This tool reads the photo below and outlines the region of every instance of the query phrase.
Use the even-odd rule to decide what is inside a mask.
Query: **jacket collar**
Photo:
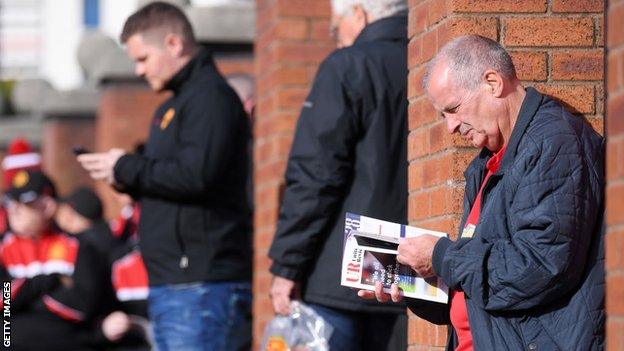
[[[536,114],[543,101],[544,96],[532,87],[526,88],[526,94],[524,99],[515,125],[504,156],[501,162],[501,165],[497,174],[504,173],[507,168],[512,164],[517,154],[517,148],[526,130]]]
[[[181,89],[185,82],[186,82],[192,77],[194,72],[206,66],[214,65],[212,55],[208,50],[204,48],[200,48],[194,57],[182,68],[168,81],[165,87],[166,90],[170,90],[177,94]]]
[[[354,44],[357,44],[365,42],[381,40],[395,41],[400,40],[407,40],[407,16],[394,16],[392,17],[383,18],[373,22],[365,27],[356,39]]]

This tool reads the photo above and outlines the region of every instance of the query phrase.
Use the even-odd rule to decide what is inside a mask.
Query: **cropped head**
[[[77,234],[81,233],[92,227],[94,221],[102,220],[103,209],[101,201],[97,195],[91,189],[84,187],[80,187],[68,196],[60,200],[56,214],[56,221],[59,227],[68,233]]]
[[[153,2],[140,9],[129,17],[126,21],[119,40],[127,46],[128,54],[135,63],[135,73],[147,80],[153,90],[158,91],[164,90],[168,81],[191,59],[197,49],[197,45],[190,22],[184,13],[177,7],[171,4],[163,2]]]
[[[476,147],[486,147],[492,151],[498,151],[505,143],[501,130],[505,130],[505,120],[512,117],[513,110],[510,106],[510,102],[520,86],[511,57],[501,45],[490,39],[476,35],[468,35],[457,38],[445,45],[435,57],[428,63],[423,80],[423,86],[428,97],[437,111],[444,117],[450,133],[459,133],[465,138],[471,140]]]
[[[11,186],[6,193],[4,201],[7,212],[8,219],[12,232],[19,236],[28,237],[37,237],[51,225],[52,220],[56,207],[56,203],[54,199],[56,194],[54,186],[52,182],[46,175],[39,171],[30,171],[22,170],[17,173],[13,179]]]
[[[331,0],[332,9],[331,32],[339,48],[351,46],[357,37],[366,26],[371,23],[380,19],[407,13],[408,6],[406,0]]]

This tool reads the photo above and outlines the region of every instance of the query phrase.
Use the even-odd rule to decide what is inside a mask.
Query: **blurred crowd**
[[[11,283],[10,290],[11,336],[14,349],[57,349],[76,350],[83,349],[150,350],[151,339],[146,307],[148,288],[147,274],[137,243],[139,208],[127,194],[117,194],[117,200],[124,205],[116,219],[107,222],[103,216],[103,205],[97,194],[89,187],[79,187],[66,197],[59,197],[52,179],[41,170],[41,155],[34,151],[26,140],[17,137],[11,144],[2,164],[4,179],[5,195],[0,214],[2,237],[0,247],[0,266],[3,281]]]

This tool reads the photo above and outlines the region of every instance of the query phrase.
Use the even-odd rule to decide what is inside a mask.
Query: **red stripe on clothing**
[[[48,295],[44,295],[43,300],[44,304],[48,310],[64,319],[74,322],[78,322],[83,321],[84,317],[82,313],[65,305],[54,299]]]
[[[452,291],[451,296],[450,315],[451,323],[456,332],[458,339],[458,345],[454,351],[473,351],[473,340],[470,327],[466,302],[464,291]],[[466,221],[465,227],[477,225],[481,212],[482,192],[485,185],[490,177],[498,171],[501,162],[506,149],[506,145],[499,151],[493,155],[486,165],[488,171],[485,178],[482,182],[479,192],[476,197]]]
[[[13,301],[16,297],[19,291],[24,284],[26,280],[25,278],[21,278],[17,279],[14,279],[11,284],[11,298]]]

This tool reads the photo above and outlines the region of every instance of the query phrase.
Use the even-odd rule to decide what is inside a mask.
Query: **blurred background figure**
[[[131,239],[138,240],[138,226],[140,213],[140,209],[137,203],[127,194],[114,192],[115,199],[121,206],[118,216],[110,221],[109,223],[113,236],[118,240],[123,243]]]
[[[115,197],[122,206],[118,217],[110,222],[111,229],[118,245],[113,251],[110,258],[112,269],[111,278],[117,301],[116,310],[104,318],[98,332],[100,339],[112,349],[118,351],[137,351],[150,350],[154,343],[152,328],[148,318],[147,301],[149,290],[148,274],[140,252],[138,232],[140,209],[138,205],[129,195],[115,192]]]
[[[255,104],[254,83],[254,79],[248,74],[238,73],[240,74],[231,74],[226,77],[228,83],[232,87],[239,97],[247,114],[252,122],[251,124],[253,125],[253,121]]]
[[[94,191],[86,187],[80,187],[66,197],[62,198],[58,201],[58,206],[55,216],[56,224],[65,232],[76,236],[79,240],[81,249],[86,247],[95,255],[90,259],[97,263],[98,275],[90,278],[97,280],[102,289],[97,308],[95,313],[99,316],[109,313],[113,309],[114,301],[114,295],[110,277],[111,273],[110,257],[117,244],[106,221],[103,217],[102,203]]]
[[[340,269],[344,236],[345,212],[361,214],[405,224],[407,216],[407,0],[332,0],[332,32],[338,48],[319,67],[313,86],[301,110],[285,173],[285,189],[276,231],[269,253],[273,278],[270,294],[275,313],[288,314],[291,299],[302,299],[335,328],[329,343],[332,350],[405,350],[407,346],[407,321],[405,305],[373,303],[359,299],[354,291],[340,285]]]
[[[11,184],[15,174],[21,170],[41,170],[41,155],[37,152],[35,152],[28,141],[21,137],[17,137],[10,142],[6,155],[2,161],[3,181],[3,190],[5,191],[11,187]],[[6,210],[3,206],[0,206],[0,236],[9,229],[8,224]]]
[[[56,228],[53,218],[56,209],[55,196],[55,187],[46,175],[38,171],[22,171],[16,173],[6,194],[5,200],[11,231],[4,236],[0,249],[0,256],[3,272],[3,281],[12,281],[11,304],[12,350],[82,350],[91,349],[90,324],[93,319],[100,290],[100,283],[97,279],[97,264],[92,262],[93,252],[79,248],[79,241]]]
[[[33,149],[30,143],[25,139],[21,137],[17,137],[11,141],[8,147],[6,155],[2,161],[2,169],[4,173],[4,180],[3,187],[5,190],[11,187],[11,182],[17,172],[21,170],[41,170],[41,155]]]

